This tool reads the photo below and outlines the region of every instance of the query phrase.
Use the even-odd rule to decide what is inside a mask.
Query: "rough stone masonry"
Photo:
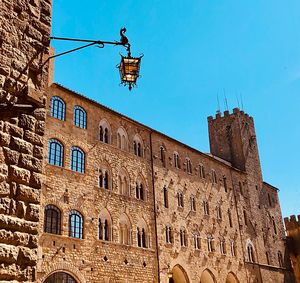
[[[40,200],[40,191],[43,173],[42,163],[43,139],[45,128],[45,95],[44,90],[48,83],[48,63],[44,64],[49,56],[49,41],[51,18],[51,0],[0,0],[0,7],[0,278],[0,282],[11,281],[28,282],[35,281],[37,257],[37,240]]]

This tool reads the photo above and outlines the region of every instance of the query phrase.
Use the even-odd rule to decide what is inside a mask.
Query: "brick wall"
[[[51,1],[47,0],[24,1],[10,0],[3,0],[0,4],[0,281],[35,281],[36,274],[40,193],[42,179],[43,137],[45,129],[45,111],[43,103],[45,99],[44,91],[48,81],[48,65],[41,66],[46,59],[48,54],[51,13]]]

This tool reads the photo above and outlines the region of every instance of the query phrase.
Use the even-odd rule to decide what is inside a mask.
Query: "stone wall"
[[[45,146],[44,156],[46,179],[42,191],[40,219],[40,224],[38,281],[42,281],[54,272],[62,271],[67,272],[80,282],[157,282],[157,269],[154,212],[149,132],[137,123],[127,120],[114,112],[91,101],[73,93],[63,87],[53,84],[48,91],[46,131],[46,140],[57,139],[64,147],[64,167],[50,165],[47,160],[48,150]],[[54,205],[61,211],[62,235],[55,235],[48,233],[44,233],[44,209],[48,205]],[[76,239],[69,236],[68,218],[70,211],[75,209],[80,212],[84,219],[84,231],[83,239]],[[70,170],[70,151],[72,146],[79,146],[85,153],[86,166],[84,175]],[[98,236],[98,220],[103,210],[111,216],[111,236],[109,241],[100,240]],[[65,122],[50,116],[51,96],[59,96],[66,103],[66,115]],[[122,215],[127,215],[131,224],[131,235],[132,239],[130,244],[122,244],[120,237],[120,219]],[[73,112],[76,105],[83,107],[87,113],[87,128],[83,129],[75,126]],[[147,229],[147,248],[138,247],[136,232],[138,225],[142,221],[146,222]],[[105,119],[108,123],[110,130],[109,144],[99,141],[99,123]],[[121,126],[128,134],[128,147],[125,151],[117,148],[117,131]],[[137,133],[143,142],[144,153],[142,158],[133,154],[133,138]],[[104,169],[109,171],[109,189],[100,188],[98,182],[99,172]],[[119,176],[126,172],[130,192],[124,196],[120,191]],[[135,199],[135,189],[137,180],[142,180],[145,190],[145,200]]]
[[[288,218],[284,218],[285,225],[287,233],[287,240],[290,258],[292,265],[296,283],[300,283],[300,215],[297,216],[293,215]]]
[[[16,280],[20,282],[35,281],[36,273],[40,193],[43,169],[43,137],[45,130],[45,110],[43,104],[45,100],[44,90],[48,82],[48,64],[42,65],[47,58],[48,54],[51,13],[51,0],[24,1],[10,0],[3,0],[0,4],[0,282]]]

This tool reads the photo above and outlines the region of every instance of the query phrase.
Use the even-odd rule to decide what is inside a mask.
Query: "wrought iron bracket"
[[[100,48],[104,48],[105,45],[112,45],[117,46],[119,45],[125,47],[128,53],[128,56],[131,56],[131,52],[130,48],[131,46],[127,37],[125,35],[126,29],[125,27],[120,29],[120,37],[121,35],[120,41],[105,41],[99,40],[79,39],[74,38],[56,37],[50,37],[50,40],[73,41],[71,42],[84,42],[89,44],[87,44],[70,50],[48,57],[48,59],[43,63],[42,67],[43,66],[51,59],[80,50],[88,47],[96,45],[96,47]]]

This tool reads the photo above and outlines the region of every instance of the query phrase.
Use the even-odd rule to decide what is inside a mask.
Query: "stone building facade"
[[[218,282],[293,282],[286,256],[285,237],[277,189],[263,181],[259,161],[253,118],[238,109],[208,118],[211,153],[205,154],[99,104],[58,84],[52,84],[47,91],[47,112],[44,155],[45,180],[42,190],[39,228],[37,282],[61,282],[62,278],[71,282],[199,282],[203,283]]]
[[[48,85],[48,65],[46,61],[49,55],[49,40],[51,17],[51,0],[1,0],[0,5],[0,282],[32,282],[36,280],[37,249],[38,239],[39,207],[42,176],[43,152],[45,124],[45,106],[46,98],[44,90]]]
[[[293,215],[292,216],[288,218],[284,218],[285,225],[287,234],[287,241],[289,253],[294,273],[294,275],[296,283],[300,283],[300,215],[297,216]]]

